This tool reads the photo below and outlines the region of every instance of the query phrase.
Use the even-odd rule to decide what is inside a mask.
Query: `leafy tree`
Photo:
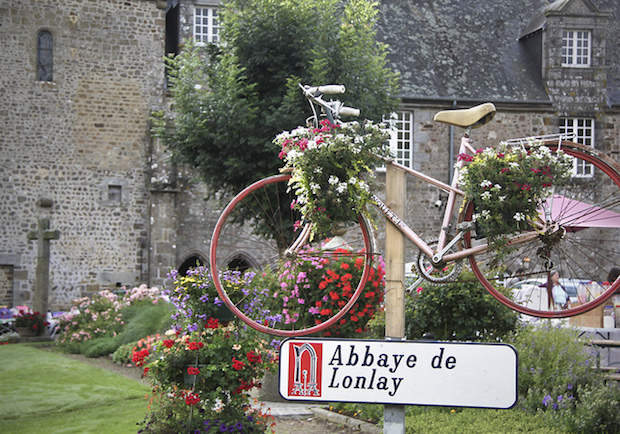
[[[189,40],[180,56],[167,59],[174,102],[174,121],[168,129],[163,112],[154,114],[154,133],[165,140],[177,161],[193,165],[211,188],[220,191],[236,192],[256,179],[276,173],[281,164],[272,140],[281,130],[289,130],[302,123],[309,113],[307,104],[298,88],[298,84],[344,84],[348,91],[339,98],[347,105],[361,109],[364,118],[378,120],[395,109],[397,75],[387,68],[386,46],[376,41],[377,2],[368,0],[352,0],[345,2],[337,0],[224,0],[221,15],[221,39],[218,45],[198,46]]]

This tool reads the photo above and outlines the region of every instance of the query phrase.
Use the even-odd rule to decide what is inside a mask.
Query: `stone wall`
[[[67,308],[72,298],[104,288],[114,288],[118,285],[133,285],[147,281],[149,221],[149,114],[152,107],[161,104],[164,79],[162,62],[165,24],[164,13],[156,1],[128,0],[22,0],[5,3],[0,9],[0,37],[3,41],[3,59],[0,89],[3,105],[0,109],[0,154],[0,201],[3,205],[0,215],[0,255],[18,255],[21,261],[10,265],[13,269],[14,304],[27,304],[32,300],[37,249],[36,241],[28,241],[27,232],[36,229],[38,217],[51,218],[51,229],[61,231],[61,238],[51,242],[50,301],[54,308]],[[40,30],[48,30],[53,36],[53,82],[36,82],[37,35]],[[38,207],[39,198],[51,198],[53,206],[47,209]]]

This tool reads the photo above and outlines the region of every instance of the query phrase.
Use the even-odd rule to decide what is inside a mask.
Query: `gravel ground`
[[[307,433],[314,434],[358,434],[360,432],[347,427],[339,426],[333,423],[317,418],[305,418],[301,419],[276,419],[276,425],[274,429],[274,434],[303,434]]]

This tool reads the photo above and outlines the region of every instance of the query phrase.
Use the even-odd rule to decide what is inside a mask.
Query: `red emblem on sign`
[[[313,343],[311,342],[297,343],[289,342],[289,363],[288,396],[308,396],[321,397],[321,382],[322,374],[321,370],[322,362],[322,343]]]

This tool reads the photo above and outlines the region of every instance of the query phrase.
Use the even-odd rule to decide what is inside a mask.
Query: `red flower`
[[[175,344],[174,340],[168,339],[167,339],[162,342],[163,346],[167,348],[171,348]]]
[[[146,349],[142,349],[142,350],[135,352],[132,357],[132,360],[138,367],[143,365],[144,364],[144,360],[149,356],[149,351]]]
[[[363,267],[364,263],[364,258],[360,257],[358,257],[355,262],[354,266],[356,267],[354,268],[361,269]]]
[[[318,289],[324,290],[327,286],[327,282],[325,281],[321,281],[318,286],[320,288]]]
[[[190,375],[198,375],[200,374],[200,370],[198,368],[189,366],[187,369],[187,373]]]
[[[216,318],[211,317],[207,319],[206,323],[206,327],[209,329],[217,329],[219,326],[219,320]]]
[[[254,352],[255,351],[251,351],[246,354],[246,355],[250,363],[261,363],[262,361],[261,355]]]
[[[341,264],[341,268],[347,270],[350,268],[348,263],[344,262],[342,263]]]
[[[200,401],[200,397],[196,394],[189,392],[185,397],[185,401],[188,406],[192,406],[198,404]]]
[[[458,156],[458,161],[463,161],[470,162],[474,160],[474,157],[469,155],[469,154],[464,153],[460,153]]]
[[[190,342],[188,347],[190,351],[191,350],[198,350],[202,348],[203,348],[204,344],[201,342]]]
[[[234,356],[233,358],[233,369],[237,370],[238,371],[242,370],[245,366],[245,364],[241,361],[237,360]]]

